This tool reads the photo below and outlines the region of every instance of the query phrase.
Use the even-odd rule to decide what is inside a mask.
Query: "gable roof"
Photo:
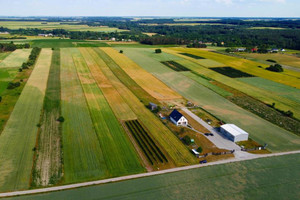
[[[249,134],[240,128],[233,124],[224,124],[226,125],[222,125],[221,128],[222,128],[228,132],[232,135],[234,136],[241,135],[249,135]]]
[[[176,122],[180,120],[179,119],[183,116],[180,112],[175,109],[174,109],[170,115],[168,116],[171,118],[175,120]]]

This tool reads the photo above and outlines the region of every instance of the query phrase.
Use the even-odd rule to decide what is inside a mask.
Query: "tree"
[[[267,70],[275,72],[283,72],[283,69],[281,65],[277,64],[273,65],[269,65],[271,66],[265,69]]]
[[[60,116],[57,120],[57,121],[62,122],[66,121],[65,120],[63,116]]]
[[[201,153],[203,151],[202,147],[198,147],[197,150],[197,152]]]
[[[155,53],[162,53],[162,50],[160,49],[155,49]]]
[[[2,102],[2,96],[0,96],[0,102]]]
[[[118,52],[122,54],[123,52],[123,50],[121,50]]]
[[[24,48],[30,48],[30,44],[28,43],[27,42],[24,46]]]
[[[182,138],[183,142],[187,145],[190,145],[191,143],[191,138],[187,135]]]

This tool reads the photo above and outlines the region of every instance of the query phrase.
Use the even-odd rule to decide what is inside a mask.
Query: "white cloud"
[[[227,5],[229,5],[233,3],[233,1],[231,0],[214,0],[218,3],[223,3]]]

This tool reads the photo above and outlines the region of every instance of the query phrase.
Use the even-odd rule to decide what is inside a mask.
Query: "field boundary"
[[[204,164],[199,164],[182,167],[180,167],[164,170],[145,173],[118,177],[101,180],[73,184],[53,187],[38,189],[19,191],[10,192],[4,193],[0,193],[0,198],[17,196],[21,195],[25,195],[43,193],[72,189],[90,186],[103,184],[122,181],[139,178],[170,173],[187,170],[193,169],[210,166],[217,165],[223,165],[221,164],[240,162],[242,161],[259,159],[277,156],[281,156],[293,154],[300,154],[300,150],[296,150],[298,151],[294,151],[277,153],[261,155],[257,155],[253,157],[240,158],[236,158],[218,161],[208,163]]]

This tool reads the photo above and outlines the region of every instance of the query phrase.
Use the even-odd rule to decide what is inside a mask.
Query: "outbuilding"
[[[220,131],[224,136],[228,138],[234,142],[244,141],[248,140],[248,138],[249,134],[245,131],[233,124],[225,124],[220,127]]]
[[[152,111],[157,110],[157,108],[158,108],[156,104],[150,102],[148,106]]]
[[[171,121],[178,126],[187,126],[188,124],[188,120],[177,110],[175,108],[169,116]]]

